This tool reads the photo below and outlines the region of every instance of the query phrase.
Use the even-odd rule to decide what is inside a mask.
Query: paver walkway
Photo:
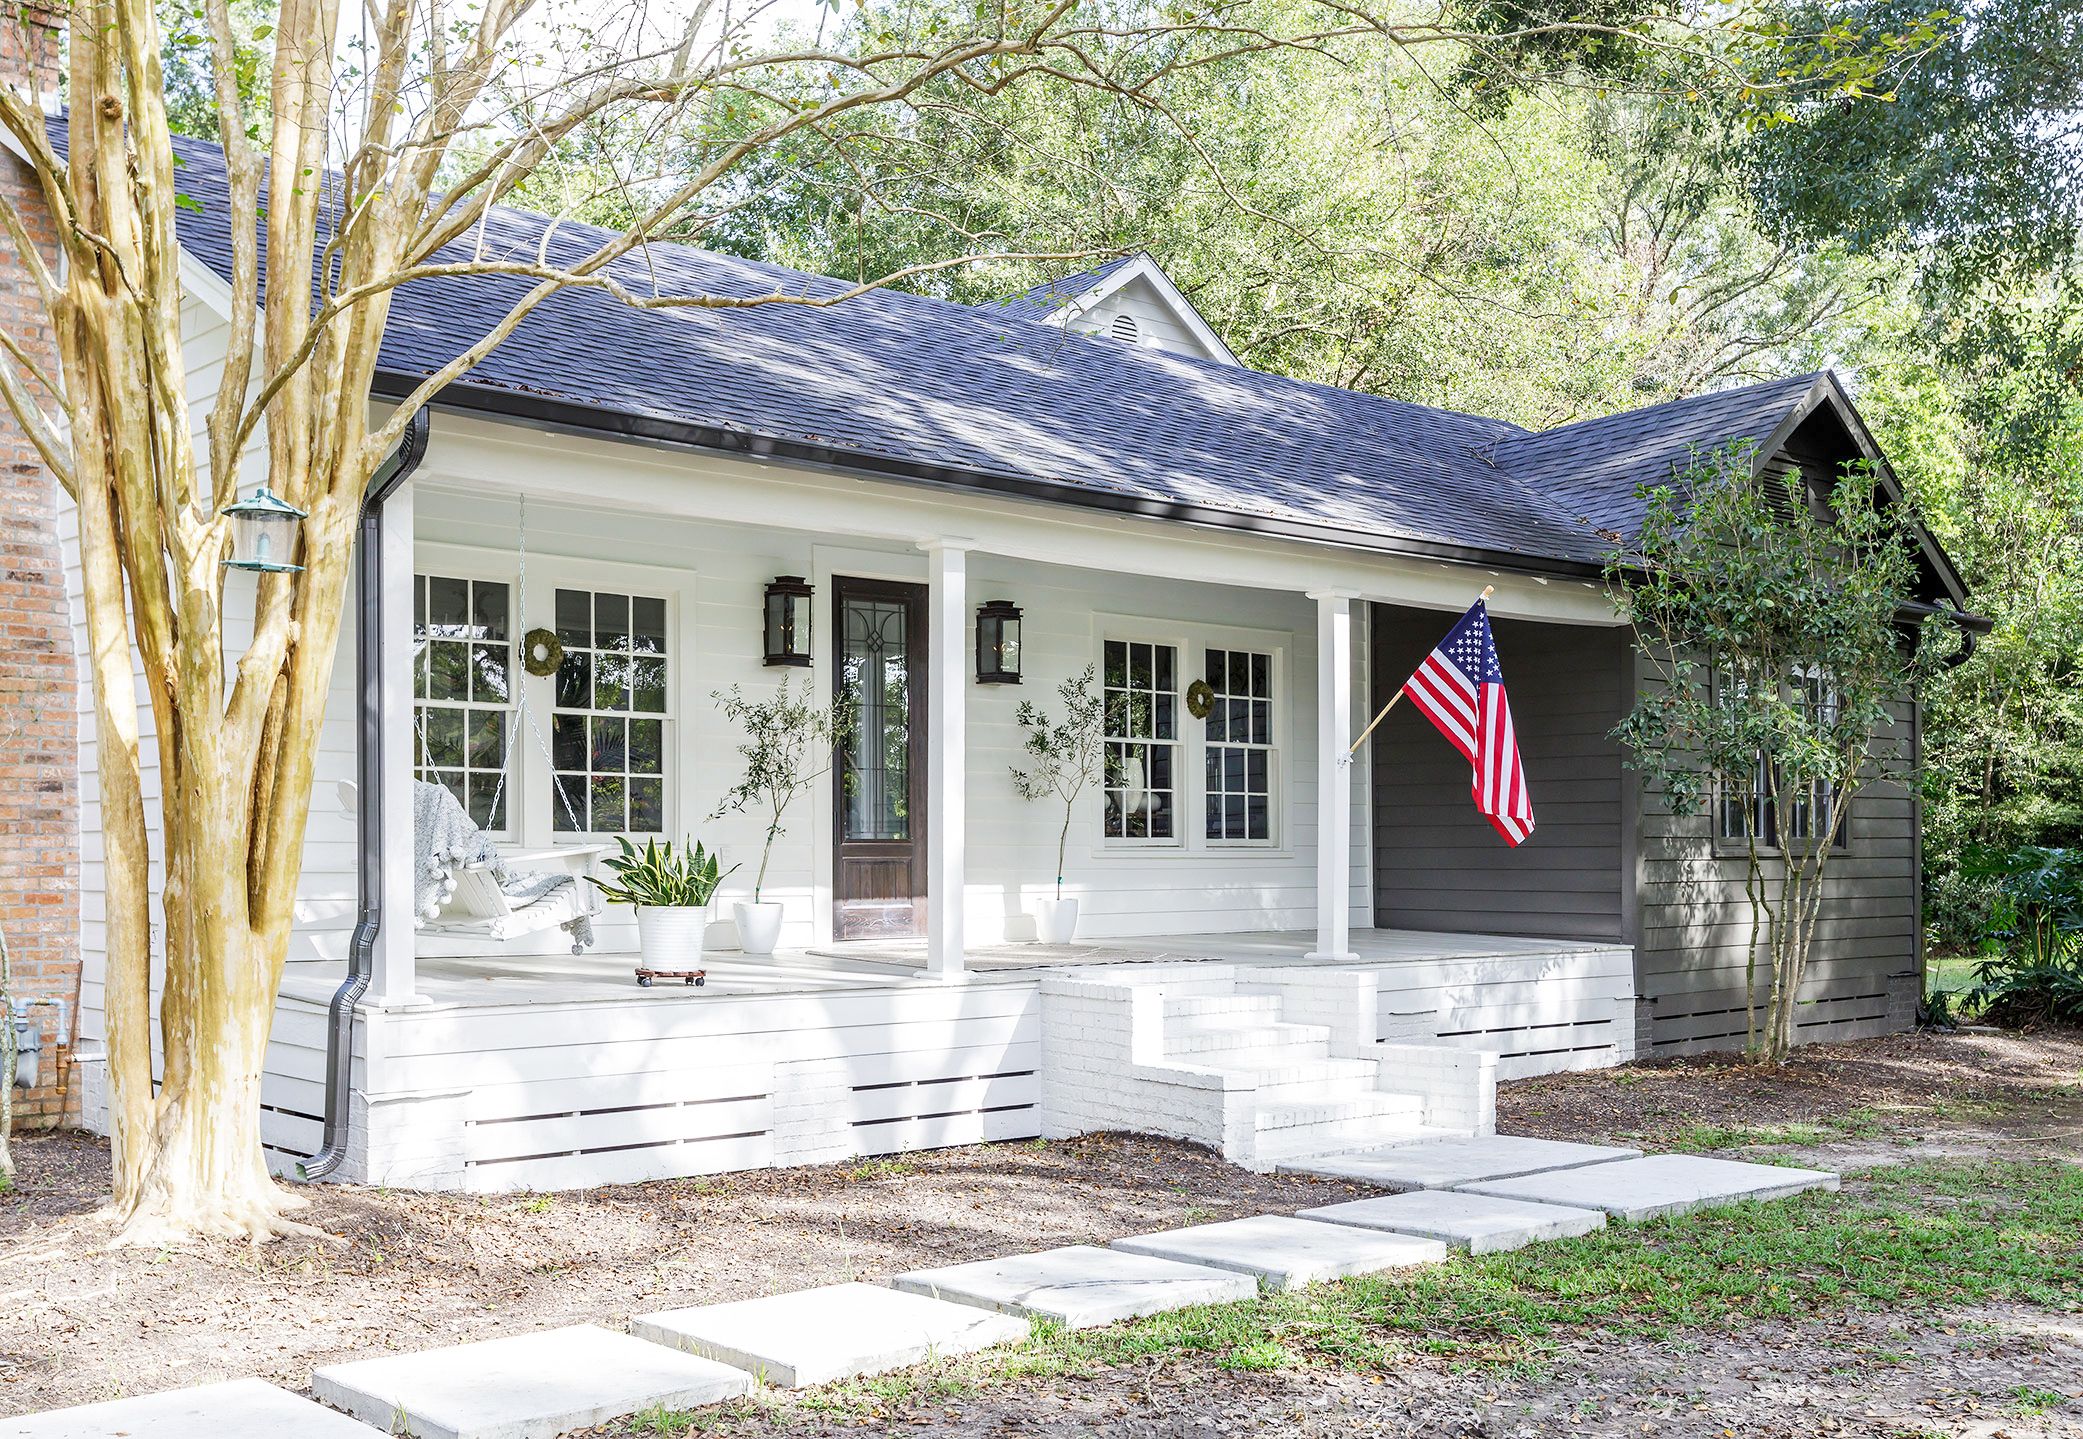
[[[729,1364],[781,1387],[802,1387],[909,1367],[934,1355],[963,1354],[1025,1339],[1030,1327],[1025,1319],[876,1285],[849,1283],[743,1301],[679,1309],[638,1317],[630,1327],[633,1335]]]
[[[379,1431],[349,1417],[257,1379],[248,1378],[0,1420],[0,1439],[173,1439],[369,1439],[380,1439]]]
[[[585,1325],[331,1366],[313,1375],[313,1393],[356,1419],[251,1379],[0,1421],[0,1439],[350,1439],[405,1430],[421,1439],[546,1439],[660,1406],[685,1411],[751,1392],[756,1376],[782,1385],[805,1385],[910,1366],[935,1353],[965,1352],[1020,1339],[1028,1316],[1084,1328],[1196,1305],[1248,1300],[1261,1279],[1280,1287],[1442,1259],[1448,1243],[1479,1253],[1592,1231],[1613,1217],[1629,1222],[1745,1199],[1769,1199],[1839,1183],[1835,1174],[1682,1155],[1638,1156],[1637,1151],[1503,1136],[1433,1139],[1290,1162],[1285,1169],[1363,1181],[1405,1192],[1281,1216],[1259,1216],[1119,1240],[1112,1249],[1080,1245],[898,1275],[885,1288],[858,1283],[641,1316],[630,1335]]]
[[[1641,1150],[1502,1135],[1480,1135],[1423,1139],[1376,1148],[1315,1156],[1288,1161],[1279,1167],[1284,1172],[1350,1179],[1395,1191],[1454,1188],[1483,1181],[1641,1157]]]
[[[1255,1297],[1258,1285],[1252,1278],[1230,1271],[1078,1244],[1030,1254],[917,1271],[895,1277],[894,1285],[909,1292],[1014,1314],[1051,1319],[1073,1329],[1093,1327],[1195,1305],[1229,1302]]]
[[[1602,1210],[1564,1207],[1459,1191],[1419,1190],[1300,1211],[1298,1218],[1432,1238],[1475,1254],[1507,1251],[1535,1242],[1582,1235],[1603,1228],[1608,1219]]]
[[[1668,1154],[1464,1186],[1470,1192],[1569,1206],[1596,1208],[1627,1222],[1679,1215],[1710,1205],[1781,1198],[1810,1189],[1837,1189],[1839,1176],[1829,1172],[1740,1162],[1690,1155]]]
[[[1444,1260],[1446,1247],[1436,1239],[1362,1230],[1300,1218],[1267,1214],[1116,1240],[1112,1246],[1118,1250],[1237,1271],[1252,1276],[1277,1289],[1297,1289],[1312,1283]]]
[[[753,1378],[742,1370],[602,1328],[578,1325],[421,1352],[351,1362],[319,1369],[312,1378],[318,1397],[390,1433],[403,1431],[419,1439],[545,1439],[658,1406],[671,1410],[693,1409],[750,1393]]]

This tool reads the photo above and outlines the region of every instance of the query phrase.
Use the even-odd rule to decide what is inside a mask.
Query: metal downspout
[[[426,452],[430,429],[429,410],[423,406],[413,415],[396,448],[372,476],[361,511],[355,559],[357,741],[358,920],[351,939],[347,976],[331,1000],[328,1017],[322,1149],[296,1166],[299,1178],[307,1182],[325,1178],[344,1161],[349,1130],[353,1015],[372,978],[374,948],[382,923],[382,864],[384,825],[382,757],[384,726],[382,643],[385,610],[381,522],[385,500],[418,468]]]

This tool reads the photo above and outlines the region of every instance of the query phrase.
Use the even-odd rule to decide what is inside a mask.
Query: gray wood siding
[[[1645,1056],[1738,1048],[1746,1038],[1745,986],[1752,919],[1743,887],[1747,863],[1741,854],[1716,853],[1707,814],[1673,815],[1657,787],[1644,782],[1639,822],[1640,928],[1636,961],[1641,1020],[1637,1051]],[[1911,1024],[1921,985],[1918,855],[1920,817],[1914,797],[1901,782],[1875,780],[1854,797],[1847,819],[1849,845],[1832,856],[1826,869],[1824,901],[1802,990],[1796,1042],[1848,1039],[1896,1031]],[[1916,755],[1918,714],[1913,701],[1895,705],[1896,720],[1884,742],[1901,742]],[[1770,962],[1761,954],[1761,1006]],[[1768,860],[1768,880],[1778,868]]]
[[[1603,940],[1627,939],[1629,899],[1624,892],[1627,792],[1619,746],[1609,736],[1629,699],[1631,670],[1625,630],[1498,620],[1493,622],[1536,816],[1536,832],[1518,849],[1509,848],[1470,801],[1468,765],[1409,703],[1399,704],[1372,737],[1376,924],[1385,927]],[[1379,708],[1436,645],[1455,616],[1377,604],[1372,621],[1374,708]]]

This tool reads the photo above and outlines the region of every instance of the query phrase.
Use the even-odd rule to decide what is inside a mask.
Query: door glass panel
[[[844,840],[901,841],[910,839],[910,655],[908,649],[909,607],[902,599],[848,598],[842,604],[840,679],[853,716],[852,733],[843,753],[844,803]]]

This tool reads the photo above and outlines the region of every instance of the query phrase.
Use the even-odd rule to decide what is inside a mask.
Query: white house
[[[1741,1031],[1740,886],[1710,827],[1642,801],[1609,734],[1634,689],[1633,656],[1599,577],[1602,556],[1640,511],[1636,493],[1700,446],[1749,438],[1765,462],[1818,466],[1877,451],[1833,377],[1804,376],[1543,433],[1247,370],[1150,259],[1137,256],[987,309],[886,292],[834,307],[632,312],[591,291],[559,295],[429,411],[371,509],[358,623],[338,666],[302,880],[298,930],[264,1082],[270,1155],[354,1180],[450,1189],[552,1188],[1110,1127],[1196,1138],[1248,1164],[1432,1129],[1487,1128],[1495,1078],[1725,1043]],[[540,856],[628,835],[699,836],[739,868],[721,899],[746,899],[763,826],[757,816],[710,817],[736,775],[736,737],[712,695],[794,678],[824,697],[852,675],[863,732],[781,839],[765,892],[786,907],[778,952],[742,956],[720,904],[702,987],[637,984],[634,925],[611,908],[583,956],[557,927],[501,938],[414,925],[413,783],[443,784],[503,847]],[[1902,1025],[1920,987],[1913,801],[1880,789],[1859,798],[1803,1032],[1838,1036]],[[1468,803],[1466,765],[1407,707],[1343,764],[1357,732],[1486,585],[1540,826],[1509,850]],[[1064,876],[1083,913],[1073,944],[1035,943],[1036,903],[1054,892],[1056,819],[1015,795],[1016,708],[1090,665],[1116,699],[1108,776],[1076,813]],[[217,153],[183,143],[189,382],[201,413],[226,336],[228,234]],[[482,331],[512,287],[487,277],[410,284],[397,295],[383,383],[393,396]],[[640,262],[672,285],[751,295],[829,291],[836,281],[662,245]],[[80,1058],[97,1119],[98,868],[87,869]],[[979,682],[978,607],[1002,600],[1020,611],[1018,682]],[[767,652],[767,597],[808,591],[808,633],[786,657]],[[533,247],[542,221],[501,211],[488,243]],[[1957,612],[1965,595],[1933,547],[1929,599]],[[358,656],[382,700],[357,704]]]

